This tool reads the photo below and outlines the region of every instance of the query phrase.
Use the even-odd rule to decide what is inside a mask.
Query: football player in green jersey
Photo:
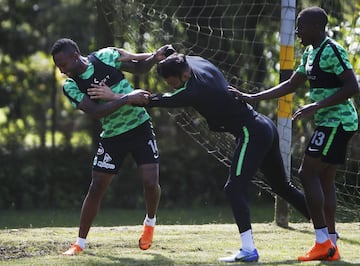
[[[150,248],[152,242],[157,210],[160,197],[158,154],[155,136],[149,115],[143,107],[135,106],[144,103],[144,96],[147,92],[134,89],[124,76],[122,71],[138,74],[148,71],[152,66],[165,57],[164,53],[168,45],[161,47],[154,53],[143,53],[141,61],[128,60],[124,62],[120,60],[123,54],[127,55],[124,50],[111,47],[104,48],[94,52],[87,56],[82,56],[76,42],[67,38],[63,38],[56,41],[53,45],[51,51],[55,65],[68,77],[63,87],[64,94],[74,107],[100,120],[102,127],[97,152],[94,156],[91,183],[82,207],[80,219],[80,225],[77,240],[63,255],[74,255],[84,251],[86,239],[92,223],[99,210],[102,199],[114,175],[117,174],[126,155],[131,154],[137,164],[144,189],[144,194],[147,212],[144,222],[144,230],[139,240],[139,247],[144,250]],[[106,101],[91,99],[87,89],[100,84],[106,84],[116,94],[115,98]]]
[[[318,7],[310,7],[302,10],[298,15],[296,33],[302,45],[306,46],[299,66],[289,79],[270,89],[254,94],[243,93],[233,88],[229,88],[248,103],[276,98],[295,92],[298,88],[302,88],[308,79],[310,86],[310,97],[312,102],[301,107],[292,115],[294,120],[312,116],[316,127],[312,136],[309,141],[299,170],[299,174],[304,190],[309,210],[315,231],[315,245],[303,256],[298,257],[298,261],[323,260],[340,260],[339,250],[336,243],[337,235],[335,228],[336,197],[335,188],[335,179],[337,166],[345,162],[347,144],[358,128],[358,114],[350,98],[359,92],[359,88],[354,71],[344,48],[336,42],[328,37],[325,30],[328,20],[326,11]]]

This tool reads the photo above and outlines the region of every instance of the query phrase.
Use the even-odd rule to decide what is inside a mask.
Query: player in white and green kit
[[[298,16],[296,33],[303,45],[307,47],[303,54],[300,65],[289,79],[270,89],[254,94],[245,94],[238,91],[237,95],[244,100],[250,102],[280,97],[293,92],[299,88],[303,88],[307,79],[310,84],[310,96],[312,103],[300,107],[293,115],[294,120],[314,115],[314,123],[316,127],[306,149],[302,164],[299,170],[299,174],[304,190],[308,207],[314,227],[316,240],[311,249],[303,256],[298,257],[298,261],[325,260],[335,261],[340,259],[339,249],[336,243],[337,237],[335,229],[336,196],[335,189],[335,179],[337,166],[344,163],[346,154],[347,144],[350,139],[358,129],[358,117],[357,112],[350,98],[359,93],[359,86],[345,49],[326,35],[325,28],[328,21],[326,12],[318,7],[310,7],[301,11]]]

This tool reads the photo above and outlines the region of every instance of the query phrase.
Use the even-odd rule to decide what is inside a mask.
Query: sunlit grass
[[[153,246],[148,251],[142,251],[137,247],[138,238],[141,232],[142,226],[93,227],[89,233],[86,251],[77,257],[65,257],[60,255],[76,237],[77,227],[56,227],[48,228],[0,230],[1,247],[0,252],[1,264],[6,265],[226,265],[217,262],[219,257],[230,255],[238,249],[240,244],[236,226],[232,224],[204,224],[202,225],[160,225],[156,227]],[[289,229],[280,228],[272,223],[253,223],[254,238],[260,255],[259,263],[250,265],[297,265],[297,256],[302,254],[313,244],[314,238],[311,223],[291,223]],[[337,225],[341,238],[338,242],[342,258],[340,262],[331,262],[331,265],[360,265],[360,259],[358,253],[360,246],[359,231],[360,223],[342,223]],[[316,261],[307,263],[305,265],[330,265],[330,263]]]

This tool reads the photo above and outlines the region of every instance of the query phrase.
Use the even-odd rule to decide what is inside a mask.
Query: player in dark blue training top
[[[206,119],[210,130],[214,131],[231,132],[236,138],[236,148],[232,160],[229,177],[226,183],[225,188],[241,237],[242,247],[235,255],[219,259],[228,262],[241,261],[257,261],[259,257],[253,240],[250,217],[248,187],[254,175],[260,169],[274,192],[289,202],[309,220],[309,216],[303,193],[293,186],[286,175],[280,151],[278,134],[275,124],[267,117],[257,112],[249,105],[243,101],[236,99],[228,89],[228,83],[222,73],[210,62],[198,56],[188,56],[176,53],[159,62],[157,69],[158,73],[175,91],[171,93],[160,94],[152,96],[148,106],[169,107],[193,107]]]

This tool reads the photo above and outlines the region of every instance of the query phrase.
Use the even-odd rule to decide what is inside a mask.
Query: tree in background
[[[243,14],[235,14],[235,9],[226,11],[234,15],[235,20],[227,19],[220,22],[219,17],[225,12],[226,4],[238,2],[234,0],[198,2],[210,6],[222,2],[214,14],[210,9],[205,9],[203,17],[215,17],[211,22],[214,30],[222,26],[226,29],[239,24],[239,32],[223,32],[226,38],[219,43],[222,51],[216,50],[215,43],[206,41],[196,36],[193,31],[170,16],[159,21],[145,15],[152,14],[153,10],[138,10],[139,6],[143,8],[155,1],[75,0],[31,0],[21,1],[5,0],[0,2],[0,146],[0,159],[1,163],[0,180],[3,185],[0,189],[0,207],[19,206],[29,198],[34,198],[32,206],[38,206],[50,202],[55,206],[66,206],[66,200],[76,201],[69,190],[74,188],[62,186],[67,179],[81,186],[87,167],[74,173],[68,173],[76,166],[67,161],[81,159],[82,165],[92,158],[86,158],[86,151],[76,152],[77,145],[90,150],[92,141],[98,134],[97,123],[73,109],[59,92],[63,78],[55,68],[49,55],[49,50],[53,42],[60,37],[68,37],[76,40],[82,51],[86,53],[105,46],[122,46],[135,52],[151,51],[165,43],[174,42],[181,52],[200,53],[202,48],[206,48],[204,56],[215,60],[226,59],[219,66],[240,79],[234,80],[235,85],[242,79],[247,79],[257,84],[265,83],[270,86],[271,78],[277,75],[276,65],[264,60],[250,60],[245,54],[261,55],[270,52],[276,57],[278,48],[276,32],[278,28],[277,21],[270,25],[266,25],[260,20],[255,19],[261,5],[255,5],[250,11],[248,21],[241,18]],[[151,111],[158,138],[162,161],[163,195],[169,200],[165,203],[171,206],[182,197],[187,204],[205,201],[212,203],[222,201],[221,187],[226,178],[227,169],[211,157],[203,156],[205,151],[184,134],[167,112],[155,109]],[[332,32],[343,40],[345,45],[353,47],[351,56],[358,62],[353,65],[359,65],[359,35],[349,34],[347,29],[360,28],[359,15],[352,12],[355,1],[325,0],[320,1],[324,8],[332,11],[330,25]],[[189,25],[196,23],[196,16],[199,11],[197,4],[190,9],[181,8],[178,1],[159,0],[158,4],[164,8],[163,13],[171,15],[179,7],[177,15],[186,17]],[[105,199],[116,205],[126,201],[127,195],[135,188],[115,184]],[[154,73],[143,76],[130,78],[137,87],[155,87],[161,92],[163,83],[158,82]],[[233,68],[235,57],[241,50],[244,54],[243,59],[257,71],[252,71]],[[274,103],[259,107],[263,113],[271,115],[277,107]],[[307,0],[298,1],[299,9],[315,2]],[[303,124],[299,126],[299,136],[306,134],[307,125]],[[125,23],[109,23],[110,18],[122,18]],[[267,8],[265,12],[278,14],[280,10]],[[271,36],[265,34],[265,29],[270,29],[275,33]],[[184,44],[196,44],[190,52]],[[305,95],[300,95],[295,101],[305,101]],[[206,34],[209,29],[201,29],[200,37]],[[182,0],[181,3],[189,5],[195,1]],[[262,33],[262,39],[254,35],[256,30]],[[205,182],[209,183],[206,192],[201,185]],[[231,39],[241,39],[239,43],[231,44]],[[143,202],[139,202],[127,207],[141,206]],[[247,31],[240,31],[245,26],[251,29]],[[114,6],[114,2],[121,2],[121,6]],[[256,42],[255,46],[250,47],[249,42]],[[335,27],[345,22],[345,27]],[[30,155],[38,159],[30,160]],[[247,13],[246,9],[239,11]],[[17,196],[11,196],[16,192]]]

